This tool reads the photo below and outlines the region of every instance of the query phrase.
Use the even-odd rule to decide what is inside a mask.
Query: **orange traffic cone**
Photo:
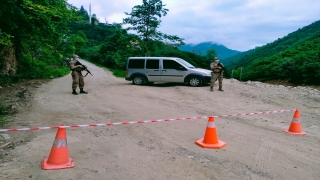
[[[58,129],[49,157],[44,159],[42,162],[42,168],[46,170],[59,169],[67,168],[71,168],[75,166],[73,161],[70,157],[69,159],[67,144],[66,135],[66,129],[64,128],[58,128]]]
[[[288,130],[283,130],[284,132],[296,135],[304,135],[307,133],[303,132],[302,132],[301,128],[300,119],[300,113],[298,109],[296,109],[296,110],[293,117],[292,121]]]
[[[226,143],[222,141],[218,140],[218,137],[214,120],[214,117],[209,117],[207,126],[204,138],[202,138],[197,141],[196,140],[196,144],[204,148],[214,148],[219,149],[227,145],[226,144]]]

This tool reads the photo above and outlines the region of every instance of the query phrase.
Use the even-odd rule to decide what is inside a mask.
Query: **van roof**
[[[166,59],[164,58],[173,59],[180,59],[182,58],[174,57],[129,57],[129,59]]]

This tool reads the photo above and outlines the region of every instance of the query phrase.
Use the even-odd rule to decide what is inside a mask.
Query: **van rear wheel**
[[[189,80],[189,85],[195,87],[203,85],[202,84],[202,80],[198,77],[191,77]]]
[[[145,84],[145,78],[142,76],[138,75],[136,76],[132,79],[132,83],[136,85],[141,85]]]

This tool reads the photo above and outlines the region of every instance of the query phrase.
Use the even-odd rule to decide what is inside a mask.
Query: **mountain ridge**
[[[193,52],[199,55],[205,56],[208,50],[211,49],[215,50],[218,57],[222,60],[236,55],[242,52],[240,51],[230,49],[223,45],[212,41],[206,41],[197,44],[195,43],[186,44],[182,46],[178,47],[180,48],[178,49],[182,51]]]

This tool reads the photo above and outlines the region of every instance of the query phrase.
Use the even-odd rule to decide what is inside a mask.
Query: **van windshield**
[[[177,59],[180,63],[187,67],[191,69],[195,68],[195,67],[186,61],[185,60],[178,58],[180,59]]]

